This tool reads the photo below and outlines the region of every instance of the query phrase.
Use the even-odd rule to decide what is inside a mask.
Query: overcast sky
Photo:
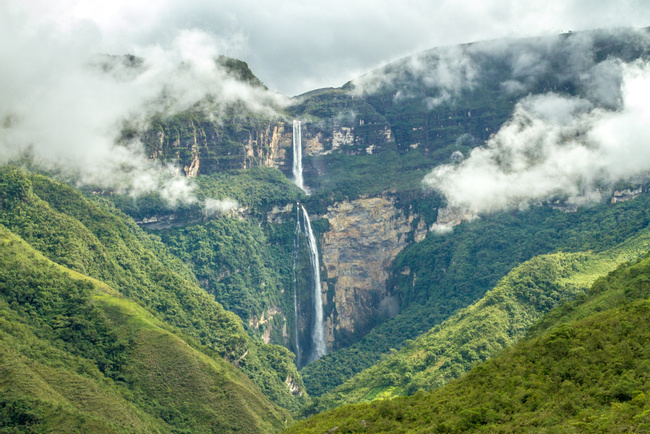
[[[143,52],[142,47],[156,46],[166,51],[182,30],[199,29],[215,37],[219,52],[247,61],[256,75],[268,86],[290,96],[321,87],[338,86],[380,65],[418,51],[439,46],[505,37],[556,34],[563,31],[618,26],[644,27],[650,25],[650,8],[647,0],[526,0],[412,0],[400,2],[392,0],[311,0],[162,0],[150,1],[128,0],[0,0],[0,15],[11,18],[13,25],[24,25],[31,34],[42,33],[44,38],[67,38],[92,50],[114,54]],[[0,40],[0,53],[14,50],[2,50],[4,44],[19,44],[20,31],[14,39],[5,37]],[[4,65],[12,60],[1,58]]]

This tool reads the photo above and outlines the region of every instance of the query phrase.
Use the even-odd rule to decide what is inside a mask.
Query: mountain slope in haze
[[[588,295],[551,312],[552,319],[536,331],[534,336],[504,351],[497,357],[477,366],[464,376],[430,393],[419,393],[414,396],[374,402],[369,404],[348,405],[313,417],[290,428],[287,433],[326,432],[333,429],[340,432],[423,432],[644,432],[650,429],[650,402],[647,397],[650,392],[650,355],[647,344],[650,334],[647,324],[650,313],[650,257],[635,264],[622,266],[593,285]]]
[[[622,263],[637,259],[650,249],[650,231],[645,229],[622,244],[600,253],[558,253],[536,257],[515,268],[479,301],[464,309],[410,343],[402,349],[389,355],[373,366],[363,371],[332,391],[315,399],[309,412],[313,413],[349,403],[356,403],[413,394],[419,391],[428,391],[441,386],[465,372],[478,363],[483,362],[521,339],[531,325],[538,321],[543,314],[558,304],[581,294],[589,288],[597,278],[606,274]]]
[[[198,286],[194,277],[181,261],[170,255],[162,244],[138,228],[130,219],[104,203],[84,198],[79,192],[70,187],[40,175],[32,175],[18,169],[3,165],[0,180],[0,223],[18,235],[51,260],[78,272],[104,282],[125,296],[146,308],[160,320],[184,335],[192,347],[214,358],[222,358],[241,369],[271,400],[286,408],[298,408],[307,398],[290,352],[281,347],[262,344],[250,338],[243,328],[240,319],[226,311]]]
[[[420,190],[422,178],[436,166],[454,161],[451,156],[465,158],[473,149],[481,146],[510,119],[518,102],[532,96],[549,95],[576,98],[605,110],[616,110],[621,108],[620,65],[648,59],[650,52],[649,29],[632,29],[627,28],[579,32],[547,37],[488,41],[449,47],[434,48],[394,62],[351,81],[339,89],[329,89],[307,94],[288,110],[293,117],[306,119],[303,140],[319,140],[325,149],[320,152],[305,152],[305,182],[314,192],[333,193],[339,196],[357,197],[364,194],[377,194],[393,189],[400,191]],[[383,137],[366,140],[384,130],[389,132],[390,141]],[[338,135],[350,135],[349,143],[339,145]]]
[[[270,403],[245,375],[221,358],[212,358],[187,343],[178,331],[156,318],[141,306],[104,284],[49,261],[17,236],[0,225],[0,377],[1,399],[0,424],[6,429],[22,429],[34,432],[277,432],[290,418],[288,412]]]

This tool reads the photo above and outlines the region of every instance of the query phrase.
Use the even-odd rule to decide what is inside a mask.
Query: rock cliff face
[[[169,119],[153,121],[150,129],[140,137],[150,158],[162,160],[176,165],[178,176],[192,177],[226,169],[244,169],[257,166],[278,168],[290,177],[293,160],[293,129],[290,121],[253,119],[233,121],[226,124],[213,120],[204,113],[184,113]],[[303,162],[305,172],[317,176],[324,174],[317,161],[319,157],[337,153],[352,155],[371,154],[378,152],[394,143],[393,133],[387,123],[375,120],[371,121],[358,116],[342,121],[331,119],[317,123],[303,123]]]
[[[379,196],[335,203],[323,217],[329,220],[330,230],[323,234],[321,244],[322,262],[326,277],[323,283],[323,296],[326,318],[326,332],[328,347],[337,347],[345,344],[364,334],[380,320],[396,314],[398,309],[397,302],[387,291],[388,268],[395,257],[410,241],[421,241],[426,235],[427,230],[425,222],[413,214],[407,215],[396,207],[393,198],[386,196]]]
[[[408,243],[422,239],[427,231],[426,224],[416,216],[398,209],[390,196],[379,196],[334,203],[322,217],[328,219],[331,228],[320,238],[323,276],[323,295],[327,340],[329,348],[347,345],[366,333],[374,324],[398,312],[397,302],[387,291],[388,268],[395,257]],[[225,169],[244,169],[256,166],[276,167],[290,177],[293,160],[293,129],[290,122],[253,120],[223,125],[199,114],[187,114],[183,117],[156,122],[142,139],[150,156],[176,164],[180,176],[191,177]],[[332,154],[365,155],[381,152],[394,144],[393,132],[388,124],[376,114],[360,112],[345,118],[330,118],[317,123],[303,123],[302,137],[304,172],[312,177],[327,176],[327,167],[322,158]],[[293,341],[292,333],[286,330],[288,312],[267,311],[252,319],[248,326],[266,341]],[[307,295],[299,294],[299,327],[306,334],[300,338],[305,355],[310,341],[311,314]],[[294,217],[294,203],[281,207],[277,206],[266,216],[269,224],[281,224]],[[142,225],[172,225],[166,221],[142,221]]]
[[[199,113],[179,115],[175,118],[153,122],[151,129],[143,135],[142,140],[151,159],[159,159],[175,164],[180,175],[191,177],[225,169],[244,169],[256,166],[274,167],[290,172],[292,140],[291,128],[286,129],[286,122],[257,120],[238,123],[234,122],[227,125],[211,120]]]
[[[624,202],[635,198],[639,195],[643,193],[643,186],[638,187],[619,190],[614,190],[612,194],[611,200],[611,204],[619,203],[620,202]]]
[[[353,155],[371,154],[376,150],[386,147],[394,141],[390,127],[384,123],[372,124],[361,119],[356,119],[345,126],[335,120],[331,125],[323,126],[312,126],[308,124],[304,125],[303,138],[304,155],[315,157],[338,153]]]
[[[438,208],[438,214],[436,222],[431,226],[430,230],[439,233],[443,233],[451,231],[453,227],[458,225],[463,221],[471,221],[477,219],[479,216],[471,211],[455,207]]]
[[[283,312],[276,306],[272,306],[262,313],[259,318],[255,317],[250,318],[248,324],[251,330],[253,330],[258,334],[259,334],[263,342],[267,344],[270,343],[281,344],[287,346],[289,343],[289,336],[287,328],[287,319]],[[278,336],[278,331],[274,330],[274,326],[281,328],[281,340],[279,341],[272,339],[272,333],[275,331]]]
[[[390,265],[400,251],[412,242],[418,242],[424,239],[428,230],[425,221],[414,213],[402,210],[396,206],[395,199],[387,194],[376,197],[366,197],[350,201],[341,201],[329,206],[325,214],[312,216],[314,220],[328,219],[327,231],[317,235],[321,260],[322,294],[325,323],[325,331],[328,349],[346,346],[356,341],[379,322],[396,314],[399,308],[397,299],[390,294],[386,286]],[[304,257],[300,262],[298,275],[304,275],[298,289],[300,348],[303,361],[310,355],[313,306],[310,290],[308,262]],[[282,207],[276,207],[267,214],[267,222],[279,225],[295,216],[295,208],[292,203]],[[252,329],[263,329],[263,338],[269,336],[267,318],[280,312],[270,312],[260,318],[256,318],[249,324]],[[292,350],[294,336],[289,332]],[[283,330],[283,339],[288,340],[287,332]]]
[[[264,130],[259,130],[251,132],[245,144],[246,154],[246,158],[244,161],[244,168],[257,165],[262,166],[278,168],[288,168],[287,159],[288,158],[287,151],[292,149],[292,127],[286,132],[286,124],[283,122],[277,122],[276,124],[267,126]]]

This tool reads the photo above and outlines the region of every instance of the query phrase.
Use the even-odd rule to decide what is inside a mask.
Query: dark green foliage
[[[304,193],[299,189],[278,170],[266,167],[255,167],[245,170],[225,170],[207,175],[201,175],[195,179],[197,203],[172,207],[156,192],[143,195],[137,198],[116,194],[111,194],[104,197],[122,211],[137,220],[154,217],[174,216],[174,226],[184,226],[202,223],[211,217],[219,214],[213,210],[206,215],[205,201],[209,199],[222,200],[229,199],[234,200],[251,215],[259,219],[265,219],[266,213],[276,206],[283,206],[290,202],[294,202],[305,198]]]
[[[0,249],[0,262],[2,266],[0,277],[0,295],[4,303],[19,315],[19,320],[33,328],[38,338],[52,342],[59,348],[69,353],[93,360],[99,370],[106,376],[120,378],[118,372],[124,353],[124,343],[120,342],[110,329],[102,312],[91,301],[91,294],[94,288],[89,281],[75,280],[63,271],[52,269],[46,261],[32,257],[21,261],[12,248]],[[5,228],[1,226],[2,236],[10,246],[18,242],[9,237]]]
[[[306,183],[315,190],[315,199],[322,197],[326,201],[338,201],[346,199],[352,200],[364,195],[378,195],[388,191],[407,191],[421,193],[421,180],[432,168],[431,162],[422,159],[421,153],[417,151],[401,158],[395,150],[390,149],[378,154],[366,155],[354,155],[334,154],[320,157],[304,158],[312,165],[323,169],[323,174],[316,178],[309,178]]]
[[[263,312],[270,308],[282,307],[282,311],[290,311],[288,301],[286,304],[282,294],[286,289],[288,294],[291,287],[290,252],[286,252],[287,258],[282,257],[279,250],[270,245],[262,229],[250,220],[221,217],[200,225],[160,231],[161,240],[169,247],[171,252],[185,262],[193,271],[204,289],[213,294],[216,300],[241,317],[245,323],[256,317],[260,318]]]
[[[283,206],[291,202],[295,202],[305,198],[304,193],[283,175],[279,170],[265,167],[256,167],[245,170],[225,171],[206,176],[202,176],[197,179],[198,189],[197,195],[200,200],[210,198],[221,199],[230,198],[235,200],[242,206],[247,208],[252,215],[259,218],[265,218],[267,212],[271,210],[273,206]]]
[[[265,87],[261,82],[253,73],[246,62],[236,59],[221,55],[217,58],[217,63],[225,69],[230,74],[241,81],[249,84],[254,87]]]
[[[551,312],[559,325],[553,326],[529,340],[521,342],[494,359],[478,366],[465,376],[431,393],[421,393],[411,397],[343,407],[311,418],[286,432],[324,432],[338,425],[337,432],[450,432],[647,432],[650,428],[650,402],[647,397],[650,392],[650,352],[647,345],[650,334],[647,324],[650,314],[650,301],[645,299],[649,293],[650,259],[645,259],[637,264],[623,267],[596,283],[588,296],[574,302],[567,317],[562,315],[562,308]],[[594,312],[593,306],[602,306],[601,312]]]
[[[0,178],[0,209],[3,210],[9,209],[19,205],[29,199],[32,188],[31,181],[20,172],[16,171],[2,170]]]
[[[289,414],[272,405],[240,371],[219,357],[213,359],[183,340],[179,331],[159,321],[144,309],[107,286],[49,261],[0,225],[0,428],[13,428],[9,432],[274,432],[284,426]],[[264,363],[280,371],[290,370],[290,361],[276,348],[262,349]]]
[[[347,403],[355,403],[412,394],[423,390],[428,391],[443,385],[522,338],[528,327],[544,313],[561,301],[576,295],[580,296],[597,277],[605,275],[619,264],[637,258],[650,248],[650,233],[647,228],[622,244],[599,254],[589,253],[559,253],[536,257],[514,269],[480,300],[436,326],[413,341],[408,341],[402,350],[384,356],[380,362],[358,374],[334,390],[316,399],[308,412],[320,411]],[[559,312],[566,312],[566,307],[575,303],[566,303]],[[546,324],[548,320],[540,322]]]

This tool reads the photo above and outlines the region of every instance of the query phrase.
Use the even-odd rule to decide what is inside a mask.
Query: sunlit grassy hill
[[[10,366],[23,366],[28,378],[48,382],[47,375],[38,370],[42,364],[75,381],[76,376],[90,372],[90,388],[96,381],[116,404],[128,409],[148,431],[189,430],[193,432],[273,432],[291,418],[287,409],[296,409],[307,401],[307,397],[290,353],[282,347],[263,344],[249,336],[238,317],[227,311],[199,286],[190,270],[178,259],[169,254],[163,244],[137,227],[132,220],[103,201],[85,198],[79,191],[43,176],[5,166],[0,169],[0,222],[3,226],[1,296],[11,320],[3,324],[19,327],[19,334],[9,331],[5,344],[11,357]],[[53,394],[34,396],[13,387],[16,409],[7,404],[9,422],[21,426],[28,421],[24,415],[34,414],[34,419],[50,424],[58,406],[71,400],[74,386]],[[85,423],[80,414],[93,414],[101,426],[112,411],[99,415],[82,406],[70,411],[69,423]],[[7,373],[7,386],[23,376],[12,371]],[[55,399],[54,407],[41,399],[46,396]],[[31,381],[26,390],[39,390]],[[45,353],[32,353],[32,348],[42,348]]]
[[[336,432],[348,433],[441,432],[455,433],[466,432],[644,432],[650,429],[650,402],[647,397],[650,392],[650,355],[648,351],[650,307],[650,259],[646,258],[635,264],[621,266],[607,277],[597,280],[586,296],[552,310],[528,338],[505,350],[498,356],[473,368],[469,373],[437,390],[412,396],[345,406],[313,417],[293,427],[286,432],[326,432],[337,426]]]

